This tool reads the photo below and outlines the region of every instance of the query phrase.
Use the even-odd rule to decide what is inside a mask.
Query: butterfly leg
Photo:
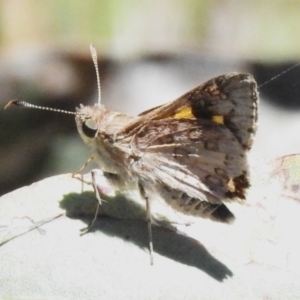
[[[99,209],[101,204],[102,204],[100,195],[99,190],[97,186],[96,180],[96,176],[95,171],[92,170],[91,173],[92,180],[92,184],[96,197],[96,198],[98,201],[97,206],[93,220],[90,223],[87,227],[82,230],[81,235],[82,235],[88,232],[93,226],[97,218]]]
[[[148,228],[148,238],[149,242],[150,260],[150,264],[153,265],[153,246],[152,227],[152,218],[151,214],[149,197],[147,195],[143,186],[141,182],[138,183],[140,184],[138,184],[140,192],[142,196],[146,201],[146,213]]]
[[[94,157],[92,156],[88,158],[88,159],[81,168],[72,174],[73,177],[77,174],[81,173],[92,160],[94,160]]]

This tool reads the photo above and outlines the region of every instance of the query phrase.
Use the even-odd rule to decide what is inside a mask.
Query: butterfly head
[[[90,139],[94,139],[96,136],[100,128],[107,111],[103,105],[95,104],[97,105],[91,106],[84,106],[82,105],[78,108],[76,108],[76,115],[75,119],[78,131],[83,140],[87,142]]]

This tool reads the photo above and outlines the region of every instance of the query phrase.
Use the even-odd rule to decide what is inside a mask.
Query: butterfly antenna
[[[300,65],[300,62],[296,64],[283,71],[277,75],[271,78],[265,82],[258,86],[258,90],[259,89],[265,85],[271,83],[269,82],[273,81],[279,77],[280,77],[286,73],[287,73]]]
[[[28,108],[32,108],[41,110],[45,110],[62,113],[66,114],[77,115],[79,114],[77,112],[67,111],[59,109],[52,108],[35,105],[24,101],[14,100],[12,100],[8,102],[4,108],[4,109],[8,108],[12,106],[19,106]]]
[[[95,68],[97,81],[98,97],[98,105],[102,104],[101,103],[101,90],[100,79],[98,63],[97,52],[93,44],[90,45],[90,50],[92,58]]]

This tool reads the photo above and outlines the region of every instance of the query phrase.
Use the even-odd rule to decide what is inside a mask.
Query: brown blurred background
[[[51,0],[38,1],[1,0],[0,6],[0,195],[50,175],[75,171],[82,166],[90,154],[77,133],[73,116],[19,108],[2,109],[10,99],[25,100],[36,104],[71,110],[80,104],[93,104],[97,97],[95,72],[89,53],[89,44],[93,43],[98,50],[103,104],[112,109],[136,114],[147,108],[172,100],[211,77],[233,71],[253,73],[259,85],[299,62],[300,54],[300,1],[278,1],[182,0],[105,0],[91,1],[73,0]],[[260,106],[260,126],[252,154],[261,157],[271,157],[300,152],[299,84],[300,66],[268,83],[259,90],[262,98]]]

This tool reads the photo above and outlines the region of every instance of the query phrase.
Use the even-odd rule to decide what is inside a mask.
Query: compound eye
[[[87,120],[83,122],[82,126],[82,130],[85,135],[90,138],[94,138],[96,136],[97,130],[98,130],[97,125],[95,121],[91,119],[87,119]]]

